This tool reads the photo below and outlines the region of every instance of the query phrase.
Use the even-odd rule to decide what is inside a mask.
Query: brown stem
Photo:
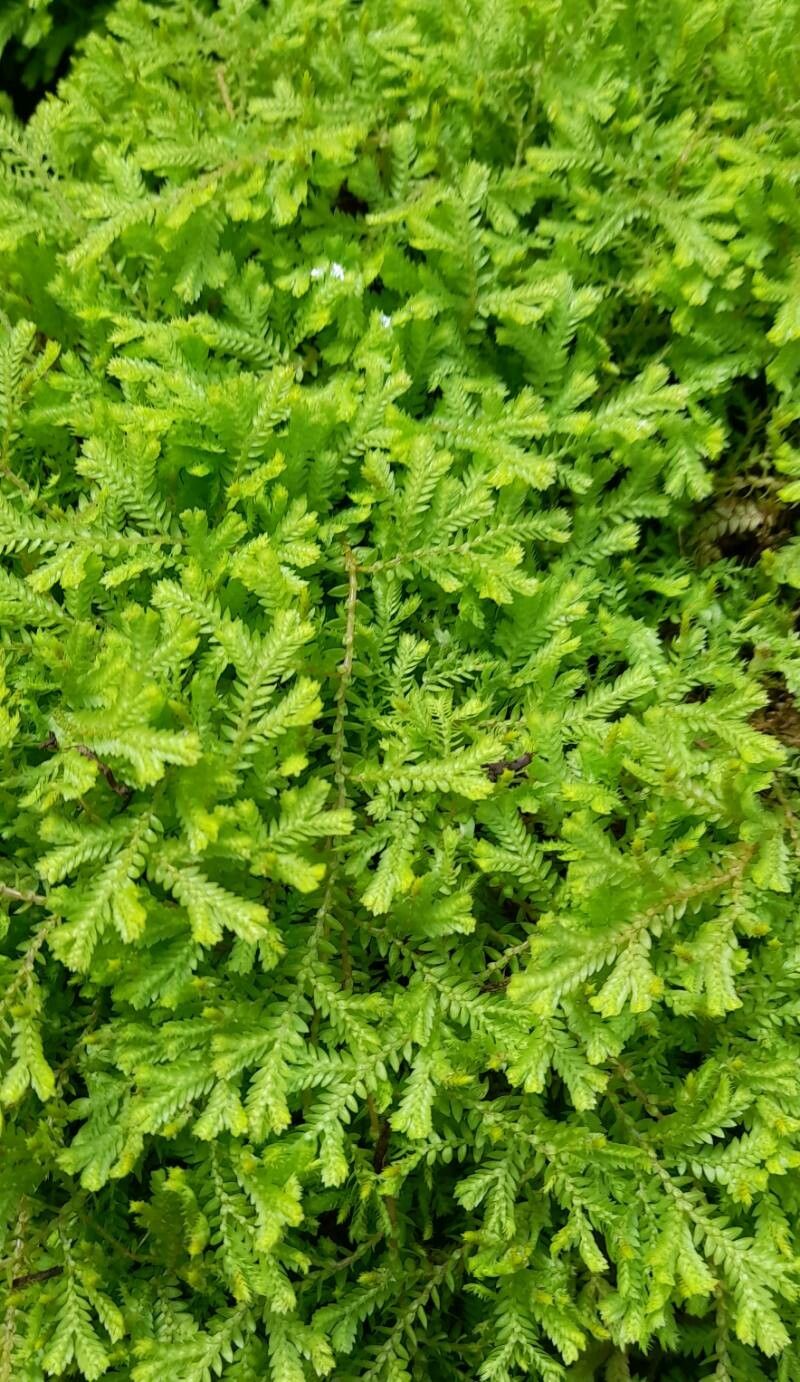
[[[369,1114],[371,1134],[375,1145],[373,1155],[373,1169],[378,1175],[382,1172],[388,1152],[391,1133],[391,1126],[388,1120],[380,1120],[378,1114],[374,1097],[371,1093],[367,1095],[367,1105]],[[392,1237],[396,1240],[398,1218],[397,1213],[397,1205],[395,1197],[391,1195],[382,1195],[392,1230]]]
[[[374,1142],[373,1165],[374,1170],[379,1174],[382,1170],[387,1156],[391,1132],[391,1126],[388,1120],[379,1118],[374,1096],[370,1093],[367,1097],[367,1104],[370,1122],[370,1131]]]
[[[55,735],[52,731],[39,747],[50,751],[54,751],[61,747],[67,748],[72,747],[75,751],[88,760],[96,763],[101,773],[111,790],[117,795],[126,800],[131,796],[132,790],[128,785],[119,782],[108,765],[102,761],[98,755],[86,745],[80,744],[60,746]]]
[[[119,782],[108,765],[103,762],[92,750],[83,745],[76,745],[76,751],[87,759],[96,763],[111,790],[117,795],[125,799],[129,798],[133,790],[127,785]]]
[[[380,1134],[381,1127],[374,1096],[370,1092],[367,1095],[367,1106],[370,1123],[370,1130],[373,1141],[377,1141]]]
[[[17,1290],[24,1289],[30,1285],[41,1283],[62,1275],[64,1270],[63,1266],[58,1265],[50,1268],[32,1272],[13,1278],[12,1283],[12,1289]]]
[[[373,1157],[373,1168],[379,1174],[382,1170],[388,1153],[391,1131],[391,1127],[388,1120],[383,1120],[381,1124],[378,1136],[376,1140]]]

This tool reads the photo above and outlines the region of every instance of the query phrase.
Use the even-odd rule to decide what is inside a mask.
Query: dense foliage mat
[[[796,0],[275,0],[226,0],[216,9],[121,0],[27,123],[0,123],[0,531],[2,930],[1,1380],[110,1377],[141,1382],[514,1379],[790,1379],[800,1377],[800,1100],[797,746],[800,449],[800,6]]]

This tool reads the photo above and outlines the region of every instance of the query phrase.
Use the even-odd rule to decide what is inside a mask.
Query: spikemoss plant
[[[797,634],[800,365],[800,8],[796,0],[274,0],[224,0],[219,8],[122,0],[27,124],[0,124],[0,481],[2,1084],[0,1379],[406,1382],[798,1378],[800,1149],[796,768],[800,651]]]

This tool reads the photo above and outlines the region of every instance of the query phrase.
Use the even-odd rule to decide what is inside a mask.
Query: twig
[[[6,884],[0,883],[0,897],[4,898],[11,901],[18,901],[27,903],[32,905],[47,906],[49,901],[44,895],[31,891],[17,889]]]
[[[118,781],[109,766],[102,761],[95,752],[83,745],[76,745],[76,751],[85,758],[96,763],[101,773],[111,790],[117,795],[126,800],[132,795],[132,789],[127,785]]]
[[[232,120],[236,120],[236,113],[226,81],[225,70],[223,65],[219,65],[215,70],[215,76],[223,104],[228,114]]]
[[[41,1283],[62,1275],[64,1270],[63,1266],[59,1265],[48,1268],[32,1272],[13,1278],[12,1283],[12,1290],[20,1290],[24,1289],[30,1285]]]
[[[375,1145],[373,1157],[373,1167],[375,1171],[379,1173],[382,1171],[388,1152],[391,1133],[391,1126],[388,1120],[384,1119],[380,1126],[378,1137]]]
[[[43,749],[53,751],[59,748],[72,748],[79,754],[89,761],[95,762],[111,790],[117,795],[127,801],[132,794],[132,788],[118,780],[109,766],[101,760],[99,756],[86,745],[80,744],[59,746],[56,736],[51,732],[41,745]]]
[[[375,1145],[373,1156],[373,1169],[380,1174],[382,1170],[387,1156],[391,1132],[391,1126],[388,1120],[381,1120],[378,1115],[377,1108],[373,1094],[368,1093],[367,1100],[371,1136]]]
[[[332,734],[332,756],[337,794],[337,809],[343,809],[347,802],[346,770],[344,760],[346,746],[345,727],[347,694],[352,675],[357,600],[358,596],[358,569],[352,550],[345,544],[344,551],[344,560],[348,578],[348,593],[346,603],[345,631],[343,643],[343,658],[339,666],[339,681],[336,692],[336,711]],[[350,958],[348,932],[346,924],[343,920],[340,924],[340,944],[342,975],[345,987],[352,983],[352,966]],[[329,879],[329,890],[332,891],[332,875]]]

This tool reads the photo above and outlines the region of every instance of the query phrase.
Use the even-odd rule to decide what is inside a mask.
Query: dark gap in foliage
[[[0,90],[10,97],[14,113],[22,122],[27,122],[42,98],[49,92],[54,92],[59,82],[68,70],[72,55],[70,50],[65,50],[58,60],[49,80],[28,84],[24,78],[28,50],[16,41],[12,41],[4,49],[0,58]]]
[[[689,547],[697,564],[701,567],[718,560],[733,560],[744,566],[755,566],[765,551],[777,549],[793,535],[800,520],[800,505],[782,502],[778,496],[783,482],[770,460],[772,444],[765,429],[777,402],[775,391],[762,371],[740,379],[728,405],[726,423],[729,436],[729,452],[715,474],[714,492],[700,509],[689,534]]]
[[[705,703],[713,694],[715,687],[701,684],[690,689],[684,697],[685,703]]]
[[[707,1052],[699,1047],[692,1050],[686,1050],[676,1051],[673,1056],[676,1065],[681,1072],[686,1073],[699,1069],[704,1063],[707,1058]]]
[[[542,842],[551,838],[542,821],[541,821],[529,813],[522,812],[521,818],[526,828],[527,833]]]
[[[659,624],[657,629],[658,635],[662,642],[666,644],[670,644],[679,636],[681,629],[681,624],[670,618],[665,618]]]
[[[486,1075],[487,1087],[487,1099],[494,1100],[507,1096],[513,1092],[513,1087],[510,1083],[504,1071],[493,1070],[489,1070]]]
[[[618,466],[603,486],[603,494],[612,493],[618,489],[626,477],[628,472],[624,466]]]
[[[747,567],[756,565],[765,551],[777,549],[793,535],[798,515],[798,506],[783,505],[777,498],[728,493],[718,498],[700,523],[695,546],[696,558],[701,567],[719,559],[732,559]]]
[[[776,738],[785,745],[792,748],[800,748],[800,709],[795,698],[789,690],[782,674],[773,674],[767,680],[769,699],[768,704],[752,716],[750,722],[755,728]]]
[[[640,1378],[642,1382],[655,1382],[656,1378],[663,1382],[667,1382],[664,1371],[665,1366],[670,1366],[670,1357],[658,1343],[646,1354],[636,1347],[628,1351],[627,1360],[630,1378]],[[689,1375],[683,1368],[682,1362],[679,1376],[682,1382],[689,1382]]]
[[[763,370],[753,374],[744,376],[739,380],[740,405],[734,401],[734,406],[742,406],[746,410],[760,414],[768,408],[773,400],[773,392],[765,374]]]
[[[341,1222],[337,1211],[325,1210],[317,1216],[318,1233],[320,1238],[326,1239],[343,1249],[350,1247],[351,1242],[348,1224]]]
[[[332,203],[333,210],[351,218],[363,218],[369,211],[369,203],[352,192],[346,180],[341,185]]]
[[[150,193],[155,195],[162,191],[168,185],[168,178],[164,175],[148,169],[139,169],[139,175],[143,184]]]
[[[84,0],[55,0],[52,6],[52,22],[49,32],[34,47],[28,47],[15,36],[0,53],[0,90],[10,98],[14,112],[19,119],[26,123],[43,97],[55,90],[68,71],[77,45],[91,30],[99,28],[110,6],[109,0]]]
[[[520,230],[529,237],[535,234],[540,222],[549,220],[558,209],[555,203],[551,200],[543,199],[534,203],[530,210],[519,217]],[[533,145],[547,146],[548,140],[547,135],[543,133],[539,140],[533,141]]]
[[[443,397],[441,387],[436,386],[433,390],[418,393],[416,389],[409,390],[397,401],[404,406],[404,411],[416,419],[421,420],[432,414],[438,401]]]
[[[648,304],[635,304],[628,311],[620,304],[616,326],[609,334],[609,342],[616,361],[625,366],[622,371],[622,377],[633,378],[639,374],[643,355],[654,357],[664,354],[672,344],[674,334],[670,315],[665,312],[658,312]]]

